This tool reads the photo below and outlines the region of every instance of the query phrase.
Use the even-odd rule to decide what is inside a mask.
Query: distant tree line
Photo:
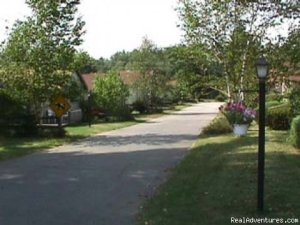
[[[201,96],[205,97],[205,92],[213,85],[213,81],[218,79],[222,72],[221,67],[218,63],[211,63],[210,58],[205,55],[199,46],[189,46],[184,44],[163,48],[158,48],[152,41],[147,38],[144,38],[140,47],[132,51],[124,51],[117,52],[108,59],[101,58],[95,59],[86,52],[81,52],[77,53],[76,58],[78,61],[78,65],[82,65],[78,69],[78,73],[91,73],[95,72],[102,73],[108,73],[112,71],[117,73],[128,70],[136,71],[146,76],[150,74],[155,74],[158,83],[165,84],[166,81],[176,80],[177,87],[176,94],[178,99],[187,100],[198,100]]]
[[[80,89],[72,80],[72,75],[75,71],[80,74],[98,72],[98,73],[113,74],[107,82],[120,82],[115,76],[121,71],[128,70],[139,72],[143,79],[137,82],[136,86],[143,94],[142,103],[151,109],[163,104],[161,100],[180,101],[192,100],[196,101],[209,97],[216,97],[221,100],[225,98],[244,100],[250,100],[258,95],[245,95],[244,91],[255,89],[257,84],[255,68],[255,62],[260,55],[266,55],[270,64],[270,79],[269,84],[276,81],[283,82],[286,77],[299,70],[300,58],[299,50],[300,36],[300,15],[299,4],[297,0],[275,1],[253,1],[229,0],[219,1],[179,0],[177,9],[181,23],[180,26],[185,35],[184,42],[178,45],[159,49],[152,41],[145,37],[140,46],[132,51],[118,51],[108,59],[103,58],[95,59],[86,52],[76,50],[81,45],[84,32],[84,22],[77,14],[77,7],[80,0],[67,0],[63,1],[49,0],[26,0],[26,4],[32,9],[32,15],[23,21],[17,21],[9,31],[8,37],[0,46],[0,107],[8,109],[0,111],[0,125],[16,118],[30,115],[32,124],[36,124],[44,104],[48,104],[55,96],[62,95],[71,99],[78,99]],[[288,35],[276,34],[275,30],[288,25]],[[176,87],[165,85],[174,80]],[[122,83],[116,89],[123,88]],[[101,93],[100,89],[95,88]],[[108,92],[104,95],[109,96]]]

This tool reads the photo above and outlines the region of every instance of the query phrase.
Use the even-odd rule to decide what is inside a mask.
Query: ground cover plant
[[[160,225],[181,225],[185,224],[192,225],[222,225],[231,224],[231,218],[253,217],[258,218],[294,218],[299,219],[300,211],[300,185],[299,181],[300,171],[300,151],[286,143],[287,131],[267,131],[265,181],[265,213],[258,213],[256,209],[257,187],[257,152],[258,132],[256,127],[251,127],[247,136],[242,138],[235,137],[231,134],[216,136],[201,136],[191,152],[174,171],[173,175],[159,190],[155,197],[147,201],[140,213],[137,224]]]
[[[211,121],[211,123],[202,130],[202,133],[208,135],[216,135],[221,134],[232,133],[233,131],[232,127],[225,116],[220,114],[221,115],[219,115]]]

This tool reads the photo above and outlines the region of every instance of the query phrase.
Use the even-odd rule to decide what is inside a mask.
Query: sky
[[[182,33],[177,26],[179,22],[178,16],[175,10],[178,0],[82,0],[79,8],[79,12],[86,24],[85,28],[86,32],[81,49],[88,52],[91,56],[97,59],[101,57],[108,58],[118,51],[130,51],[140,46],[143,37],[147,37],[155,43],[159,47],[166,47],[180,43],[182,39]],[[26,5],[24,0],[9,0],[0,6],[0,40],[5,39],[6,26],[10,27],[16,19],[21,19],[30,14],[30,10]]]

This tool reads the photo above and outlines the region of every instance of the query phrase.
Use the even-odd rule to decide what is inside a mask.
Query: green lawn
[[[172,113],[172,112],[180,110],[190,105],[191,104],[181,104],[183,105],[174,106],[173,108],[164,110],[164,112],[155,114],[135,115],[135,120],[131,121],[119,122],[111,122],[93,123],[91,127],[88,126],[88,124],[82,124],[74,126],[69,126],[64,129],[68,132],[67,133],[66,137],[62,138],[22,138],[0,137],[0,161],[17,157],[32,153],[38,151],[51,148],[83,138],[85,138],[93,135],[112,130],[118,129],[129,126],[155,118]]]
[[[126,122],[103,123],[93,124],[90,128],[87,124],[83,124],[75,126],[71,126],[64,128],[67,132],[66,137],[62,138],[40,138],[34,137],[28,138],[24,138],[0,137],[0,160],[4,160],[21,156],[34,152],[54,147],[77,140],[83,138],[107,131],[113,130],[129,126],[138,123],[138,121],[128,121]]]
[[[173,175],[160,189],[155,197],[148,200],[141,211],[138,225],[222,225],[231,224],[231,217],[278,218],[300,218],[300,151],[286,144],[287,132],[267,131],[265,181],[265,212],[261,214],[257,213],[256,207],[257,189],[257,129],[252,127],[248,137],[238,138],[232,135],[214,136],[201,136],[191,152],[174,171]]]

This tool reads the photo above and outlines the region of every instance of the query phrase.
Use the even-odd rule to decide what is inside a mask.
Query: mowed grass
[[[174,171],[173,175],[159,190],[156,196],[148,200],[142,209],[138,218],[138,225],[222,225],[231,224],[231,218],[253,217],[258,218],[300,218],[300,151],[286,144],[287,132],[273,131],[267,131],[265,181],[265,213],[257,213],[257,146],[258,138],[256,129],[252,129],[247,137],[237,138],[232,135],[212,136],[201,136],[191,152]]]
[[[34,152],[43,150],[58,146],[69,143],[73,141],[88,137],[97,134],[104,132],[122,128],[133,125],[139,123],[136,121],[128,121],[124,122],[102,123],[92,124],[91,128],[87,124],[83,124],[75,126],[70,126],[65,128],[67,135],[63,138],[50,138],[28,137],[29,138],[23,137],[18,138],[14,137],[0,137],[0,160],[4,160],[13,158],[29,154]]]
[[[87,123],[83,124],[75,125],[66,127],[65,129],[67,133],[66,137],[62,138],[46,138],[32,137],[28,138],[24,137],[4,137],[0,136],[0,161],[17,157],[29,154],[34,152],[43,150],[51,148],[65,144],[84,138],[105,132],[122,128],[137,124],[138,123],[145,122],[151,119],[157,118],[171,113],[182,109],[191,105],[187,103],[167,108],[161,113],[149,114],[135,115],[135,120],[131,121],[115,122],[105,122],[95,123],[93,122],[90,128]]]

